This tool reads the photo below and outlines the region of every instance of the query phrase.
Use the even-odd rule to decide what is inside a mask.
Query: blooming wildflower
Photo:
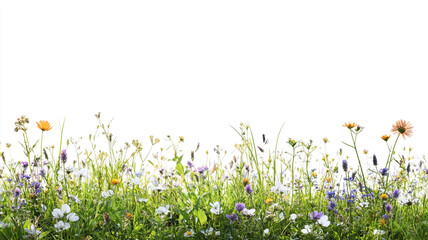
[[[329,201],[331,198],[335,198],[335,191],[330,191],[332,192],[326,192],[327,196],[326,197]]]
[[[243,203],[236,203],[235,205],[235,209],[239,212],[243,211],[245,208],[245,204]]]
[[[269,234],[270,230],[268,228],[264,230],[263,235],[264,236],[270,235]]]
[[[22,191],[18,188],[17,187],[14,191],[13,195],[16,197],[20,196],[21,192]]]
[[[188,168],[193,168],[194,167],[194,163],[193,165],[192,161],[189,160],[187,163]]]
[[[40,120],[39,122],[35,122],[37,123],[37,127],[43,131],[48,131],[52,129],[52,128],[49,122],[48,121]]]
[[[380,224],[381,226],[386,224],[386,221],[383,217],[380,221]]]
[[[295,214],[291,214],[289,220],[294,222],[297,218],[297,215]]]
[[[211,212],[214,214],[219,215],[222,213],[223,213],[220,203],[221,202],[216,202],[208,204],[212,207],[210,211]]]
[[[82,177],[88,178],[88,170],[84,168],[83,168],[79,170],[78,170],[74,173],[75,177],[79,178]]]
[[[389,212],[393,209],[392,205],[388,204],[385,206],[385,210],[388,212]]]
[[[156,209],[156,214],[161,215],[165,215],[169,213],[170,212],[169,209],[169,205],[166,205],[162,206]]]
[[[109,190],[106,192],[103,191],[101,194],[103,198],[106,198],[111,196],[114,195],[114,191],[113,190]]]
[[[376,155],[374,153],[373,158],[373,165],[376,166],[378,165],[378,163]]]
[[[345,158],[342,162],[342,166],[344,171],[346,172],[348,169],[348,164],[346,159]]]
[[[358,204],[362,207],[366,207],[365,208],[369,206],[369,202],[361,202]]]
[[[380,195],[381,199],[387,199],[388,197],[388,195],[386,194],[382,194]]]
[[[79,216],[76,215],[76,213],[71,213],[67,215],[66,219],[69,221],[74,222],[79,220]]]
[[[246,185],[245,187],[245,191],[247,194],[251,194],[253,192],[253,188],[252,190],[251,185]]]
[[[382,216],[384,219],[388,220],[390,217],[388,214],[386,214]]]
[[[354,122],[348,122],[346,123],[345,123],[341,126],[348,127],[346,128],[351,129],[357,126],[358,125]]]
[[[328,206],[327,207],[329,211],[335,210],[334,209],[338,206],[337,205],[334,201],[330,201]]]
[[[376,228],[373,232],[373,235],[376,235],[374,236],[379,235],[384,235],[385,233],[386,232],[382,230],[378,230]]]
[[[148,200],[149,199],[139,198],[138,201],[141,202],[147,202]]]
[[[214,230],[211,226],[209,229],[205,230],[201,230],[201,233],[205,235],[211,235],[214,231]]]
[[[404,140],[406,136],[410,137],[413,133],[413,127],[411,123],[403,120],[398,120],[392,127],[391,131],[395,134],[400,134],[403,136]]]
[[[126,213],[126,217],[129,219],[133,219],[134,217],[131,213],[127,212]]]
[[[66,149],[63,149],[61,152],[60,158],[62,163],[66,163],[68,156],[67,158],[67,154]]]
[[[203,174],[205,172],[205,168],[201,167],[198,167],[197,170],[199,173],[199,174]]]
[[[26,161],[22,161],[21,163],[24,168],[27,168],[28,166],[28,162]]]
[[[113,185],[120,183],[120,180],[118,179],[112,179],[111,182],[112,186]]]
[[[388,168],[381,168],[379,171],[379,173],[383,176],[388,176],[389,175],[388,170]]]
[[[250,179],[248,178],[244,178],[242,182],[244,186],[248,185],[250,181]]]
[[[71,210],[69,205],[67,204],[63,204],[65,205],[62,205],[61,209],[55,208],[52,213],[52,214],[54,218],[61,218],[63,217],[65,213],[69,213]]]
[[[232,215],[226,214],[226,218],[227,218],[232,221],[234,221],[238,219],[238,216],[234,213],[230,214]]]
[[[32,224],[31,223],[30,229],[25,228],[24,230],[31,236],[35,238],[38,238],[38,235],[42,234],[41,233],[41,231],[35,228],[36,227]]]
[[[312,232],[312,225],[306,225],[305,224],[304,229],[303,229],[300,231],[304,234],[307,234]]]
[[[195,234],[194,233],[193,229],[191,229],[189,230],[184,233],[184,237],[191,237]]]
[[[400,190],[399,189],[395,189],[392,194],[392,198],[398,198],[400,195]]]
[[[287,187],[286,187],[280,182],[278,181],[274,184],[276,185],[272,187],[271,190],[271,191],[281,193],[286,193],[288,191]]]
[[[131,181],[132,184],[136,185],[140,185],[140,179],[136,177],[137,178],[132,178]]]
[[[311,220],[315,220],[319,219],[323,216],[323,212],[321,212],[315,211],[309,214]]]
[[[242,211],[245,216],[250,217],[254,216],[255,215],[255,211],[257,210],[253,209],[250,209],[244,208],[246,209],[242,209],[244,210]]]
[[[383,134],[385,135],[382,135],[381,139],[385,141],[386,143],[388,141],[391,135]]]
[[[42,177],[46,176],[46,171],[43,167],[40,171],[39,175],[40,173],[40,177],[41,175]]]
[[[327,227],[330,225],[330,221],[328,220],[328,216],[326,215],[322,215],[324,216],[321,216],[317,222],[322,226]]]
[[[63,221],[59,221],[59,222],[54,225],[54,226],[57,230],[58,231],[62,231],[67,229],[70,228],[70,224],[67,222],[64,223]]]
[[[273,203],[273,199],[268,198],[268,199],[265,200],[265,203],[269,205]]]

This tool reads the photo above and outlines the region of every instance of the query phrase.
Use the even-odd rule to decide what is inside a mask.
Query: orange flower
[[[326,177],[326,180],[329,184],[331,182],[331,178],[330,177]]]
[[[391,135],[384,134],[381,138],[382,140],[387,141],[388,141]]]
[[[391,131],[395,134],[400,134],[403,136],[404,140],[406,136],[410,137],[413,133],[412,128],[413,130],[413,127],[410,122],[408,122],[403,120],[399,120],[392,126],[392,130]]]
[[[269,199],[271,198],[268,199],[264,202],[269,205],[273,203],[273,199]]]
[[[113,185],[120,183],[120,180],[118,179],[112,179],[111,182],[112,186]]]
[[[126,215],[126,217],[130,219],[134,218],[134,217],[131,213],[127,212]]]
[[[381,226],[386,224],[386,221],[383,217],[380,221],[380,224]]]
[[[43,131],[48,131],[52,129],[52,128],[49,122],[47,121],[41,120],[38,122],[37,123],[38,128],[42,130]]]
[[[357,126],[358,125],[354,122],[348,122],[346,123],[345,123],[341,126],[348,127],[346,128],[351,129]]]
[[[249,184],[250,180],[249,178],[244,178],[243,181],[243,185],[245,186]]]
[[[388,195],[386,194],[382,194],[380,195],[381,199],[385,199],[384,200],[388,198]]]

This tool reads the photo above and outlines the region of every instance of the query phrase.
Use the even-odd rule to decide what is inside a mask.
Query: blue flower
[[[388,176],[389,175],[388,170],[388,168],[381,168],[379,171],[379,173],[383,176]]]
[[[235,209],[239,212],[243,211],[245,208],[245,204],[243,203],[236,203],[235,205]]]
[[[394,190],[392,194],[392,198],[398,198],[400,194],[400,190],[399,189],[395,189],[397,190]]]
[[[314,212],[309,214],[310,219],[312,220],[316,219],[315,220],[319,219],[324,215],[323,212],[314,211]]]

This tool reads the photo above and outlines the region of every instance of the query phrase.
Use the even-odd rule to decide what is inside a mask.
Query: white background
[[[13,132],[15,119],[24,114],[30,118],[30,132],[34,140],[40,132],[36,127],[36,121],[47,120],[53,124],[53,130],[45,135],[45,142],[57,145],[59,141],[59,122],[66,116],[65,137],[87,137],[96,127],[95,113],[100,111],[104,120],[114,119],[111,128],[121,142],[137,138],[147,143],[149,134],[163,139],[168,134],[185,137],[186,147],[194,148],[199,141],[203,150],[211,150],[217,143],[227,150],[240,140],[229,124],[238,127],[241,121],[250,123],[261,145],[261,133],[266,133],[272,146],[281,124],[285,122],[279,148],[285,149],[288,137],[305,140],[312,139],[320,146],[323,136],[330,139],[333,153],[341,147],[346,148],[340,141],[350,141],[347,129],[341,126],[346,121],[354,121],[365,127],[359,142],[361,149],[368,149],[370,154],[386,157],[387,151],[381,135],[388,133],[396,120],[403,119],[411,122],[415,127],[413,137],[399,142],[400,146],[412,146],[417,156],[428,152],[428,124],[426,88],[428,57],[428,1],[189,1],[1,1],[0,151],[5,151],[5,142],[11,142],[14,149],[21,150],[17,142],[20,135]]]

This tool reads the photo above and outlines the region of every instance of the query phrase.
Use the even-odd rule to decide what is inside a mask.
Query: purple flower
[[[200,174],[203,174],[205,172],[205,168],[201,167],[198,167],[197,170]]]
[[[334,210],[335,207],[336,209],[337,205],[334,201],[330,201],[328,206],[327,207],[329,211],[330,211]]]
[[[400,194],[400,190],[396,189],[397,190],[394,190],[392,194],[392,198],[398,198]]]
[[[187,165],[189,168],[193,168],[194,167],[194,163],[193,165],[192,161],[188,161],[187,164]]]
[[[29,164],[27,163],[29,162],[23,161],[21,163],[24,168],[27,168]]]
[[[246,193],[250,194],[254,191],[253,190],[250,185],[246,185],[245,188]]]
[[[226,218],[227,218],[232,221],[234,221],[238,219],[238,216],[234,213],[230,214],[232,215],[226,214]]]
[[[344,171],[346,172],[348,169],[348,164],[346,159],[345,158],[342,162],[342,166]]]
[[[311,220],[315,220],[319,219],[324,215],[323,212],[314,211],[314,212],[309,214]]]
[[[332,192],[326,192],[327,196],[326,197],[329,201],[331,198],[335,198],[335,191],[330,191]]]
[[[388,203],[385,207],[385,209],[388,213],[389,212],[394,208],[389,204]]]
[[[44,168],[40,170],[40,176],[44,177],[46,174],[46,170]]]
[[[373,158],[373,165],[376,166],[378,165],[378,163],[376,155],[374,153]]]
[[[29,175],[25,174],[23,174],[21,178],[23,178],[27,179],[27,180],[31,178]]]
[[[17,197],[21,194],[21,190],[18,188],[17,187],[14,191],[13,195],[16,197]]]
[[[66,163],[67,159],[67,154],[66,149],[63,149],[61,152],[60,158],[63,163]]]
[[[239,212],[243,211],[245,208],[245,204],[243,203],[236,203],[235,205],[235,209]]]
[[[388,176],[389,175],[388,170],[388,168],[381,168],[379,171],[379,173],[383,176]]]
[[[387,214],[383,215],[382,217],[387,220],[388,219],[391,217]]]

